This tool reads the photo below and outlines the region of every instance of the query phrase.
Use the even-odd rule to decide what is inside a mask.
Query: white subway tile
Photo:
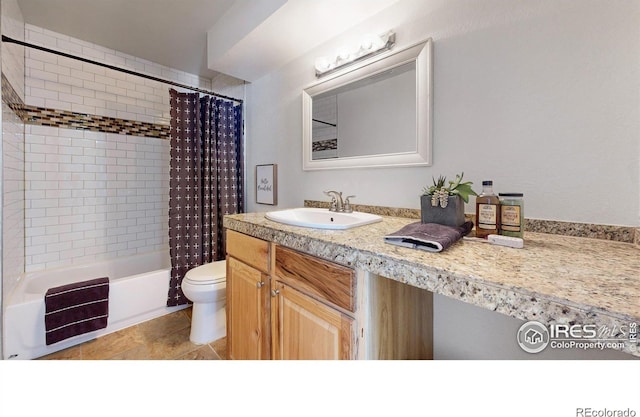
[[[59,252],[68,250],[72,248],[72,242],[68,241],[64,242],[53,243],[46,245],[47,252]],[[62,255],[61,258],[63,258]]]
[[[36,228],[41,227],[58,226],[59,224],[59,219],[56,217],[38,217],[31,219],[31,227],[35,227]]]
[[[75,55],[83,53],[82,52],[82,46],[75,42],[74,42],[67,40],[61,39],[57,39],[57,45],[58,49]]]
[[[80,223],[75,223],[71,225],[72,229],[72,231],[76,232],[81,231],[86,231],[95,229],[95,223],[93,222],[78,222]]]
[[[59,94],[57,91],[54,91],[32,87],[30,88],[31,94],[31,95],[37,97],[41,98],[48,99],[58,100]]]
[[[45,99],[39,97],[35,97],[30,95],[26,97],[25,102],[26,105],[37,107],[45,107]]]
[[[88,58],[91,59],[95,60],[99,62],[105,60],[105,56],[106,56],[104,51],[98,50],[98,47],[94,45],[93,47],[84,47],[83,45],[82,51],[83,55]]]
[[[135,113],[128,112],[124,111],[118,111],[116,115],[117,118],[120,118],[126,120],[136,120],[136,119],[138,115]]]
[[[95,114],[95,107],[91,106],[88,106],[80,104],[76,104],[72,103],[72,111],[74,112],[88,114]]]
[[[58,65],[64,67],[71,69],[75,69],[82,70],[82,63],[81,61],[70,58],[63,57],[59,57],[58,61]],[[66,75],[70,75],[70,73],[68,74],[63,74]]]
[[[70,85],[71,86],[82,87],[84,82],[83,78],[78,78],[74,76],[65,76],[62,75],[58,76],[58,82],[62,84]]]
[[[106,68],[90,63],[83,63],[83,65],[82,69],[86,72],[92,73],[103,77],[108,70]]]
[[[87,88],[84,87],[84,81],[83,83],[83,87],[79,87],[73,86],[72,89],[72,94],[79,96],[81,99],[85,97],[89,97],[91,98],[95,97],[95,91],[91,89]]]
[[[106,85],[98,82],[93,81],[85,80],[83,84],[84,88],[89,89],[95,91],[106,92]]]
[[[32,69],[30,70],[35,70],[44,71],[44,63],[43,61],[32,58],[26,57],[25,60],[25,68]],[[31,78],[29,77],[24,81],[27,82],[31,80]]]
[[[59,255],[60,259],[70,259],[71,257],[72,261],[76,258],[83,257],[85,253],[83,248],[76,248],[78,249],[74,249],[64,250],[59,252],[60,256]]]
[[[71,103],[79,104],[83,104],[83,98],[84,97],[73,94],[63,93],[59,93],[57,98],[61,101]]]
[[[57,64],[48,63],[44,63],[44,71],[48,73],[57,74],[55,75],[71,76],[71,69]]]
[[[82,248],[94,247],[96,243],[95,239],[87,238],[83,239],[79,239],[73,241],[73,246],[71,246],[75,249]]]
[[[71,92],[71,86],[64,84],[59,83],[61,82],[43,81],[42,81],[44,85],[41,87],[51,91],[56,91],[60,93],[66,93],[70,94]],[[33,87],[37,87],[39,86],[33,85]]]
[[[71,69],[70,72],[70,76],[84,81],[84,80],[93,81],[95,80],[95,75],[92,73],[88,73],[84,71],[75,69]]]
[[[46,244],[42,244],[36,245],[35,244],[29,246],[25,248],[25,253],[27,256],[42,255],[47,253],[47,248]]]

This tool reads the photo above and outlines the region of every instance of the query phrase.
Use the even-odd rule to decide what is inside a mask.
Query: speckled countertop
[[[632,322],[640,324],[640,249],[632,244],[595,239],[527,232],[524,249],[507,248],[474,241],[462,240],[439,254],[385,244],[382,238],[417,220],[397,217],[384,217],[382,222],[347,230],[320,230],[286,225],[267,220],[262,212],[224,216],[224,227],[301,251],[340,264],[367,271],[414,286],[524,320],[536,320],[545,324],[562,323],[606,326],[610,329],[627,329]],[[624,351],[640,357],[640,343],[626,341]]]

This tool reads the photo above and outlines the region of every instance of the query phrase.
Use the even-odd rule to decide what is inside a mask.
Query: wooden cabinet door
[[[269,359],[270,354],[269,347],[270,342],[269,331],[269,309],[268,276],[232,257],[227,257],[227,343],[227,354],[230,359],[250,360]]]
[[[334,359],[352,359],[354,350],[354,319],[337,310],[314,299],[279,281],[272,281],[271,315],[272,335],[272,358],[277,359],[325,360]]]

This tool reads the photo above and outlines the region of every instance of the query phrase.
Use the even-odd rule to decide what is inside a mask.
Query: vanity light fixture
[[[331,57],[318,57],[315,62],[316,77],[321,77],[335,71],[344,66],[358,61],[388,50],[392,48],[395,43],[395,34],[392,30],[382,35],[378,35],[368,34],[363,37],[361,43],[352,48],[346,47],[342,47],[337,50],[335,56]]]

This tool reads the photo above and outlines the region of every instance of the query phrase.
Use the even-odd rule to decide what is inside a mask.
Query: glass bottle
[[[523,238],[524,234],[524,210],[523,193],[499,193],[500,206],[500,234],[508,236]]]
[[[476,237],[484,238],[486,239],[489,234],[498,234],[499,226],[499,198],[493,191],[493,181],[490,180],[482,182],[483,189],[480,195],[476,197]]]

